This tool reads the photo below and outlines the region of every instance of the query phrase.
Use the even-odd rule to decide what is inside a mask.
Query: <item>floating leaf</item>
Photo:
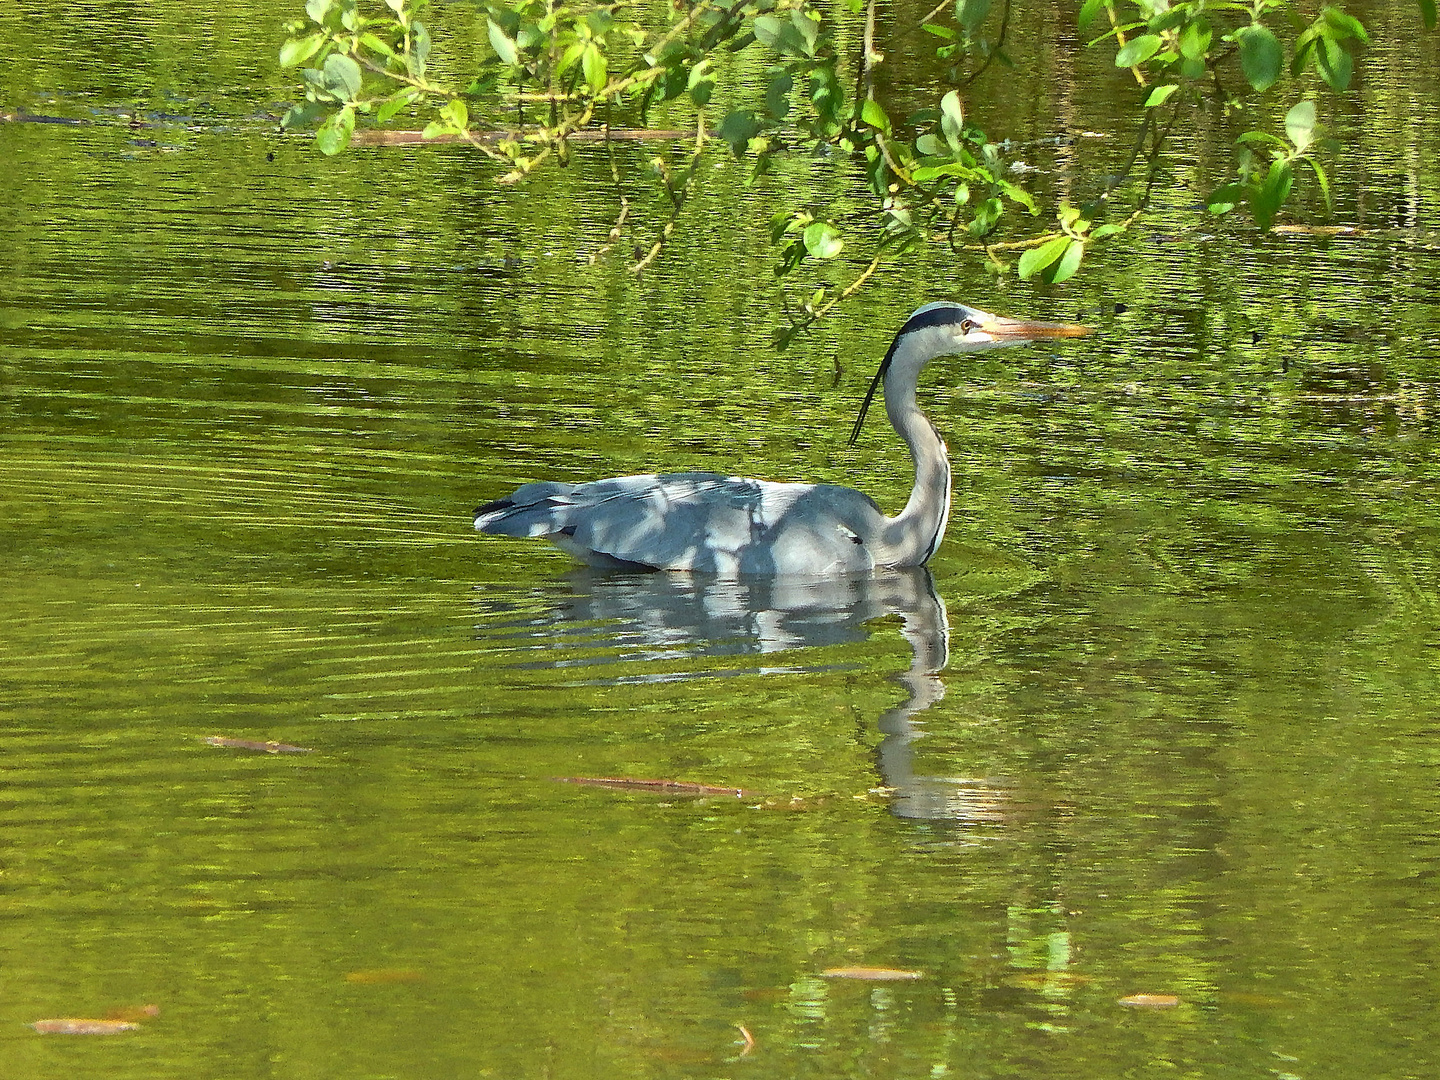
[[[739,788],[714,786],[704,784],[666,779],[638,779],[614,777],[558,777],[555,782],[605,787],[614,789],[654,791],[669,794],[678,794],[702,796],[730,796],[740,798],[754,797],[754,793]]]
[[[821,973],[825,978],[840,978],[867,981],[898,981],[917,980],[924,977],[924,973],[920,971],[880,967],[858,966],[828,968]]]
[[[111,1021],[137,1022],[155,1018],[160,1015],[160,1008],[152,1003],[140,1006],[122,1006],[107,1011],[104,1019]]]
[[[1146,1008],[1171,1008],[1180,1005],[1180,1000],[1177,996],[1165,994],[1137,993],[1117,1000],[1119,1004],[1129,1007]]]
[[[424,975],[421,971],[413,969],[383,968],[352,971],[345,974],[344,979],[347,983],[362,985],[378,985],[416,983],[424,980]]]
[[[1277,38],[1268,28],[1257,24],[1239,30],[1236,35],[1239,45],[1241,70],[1246,79],[1255,91],[1264,92],[1277,81],[1283,64],[1283,50]]]
[[[139,1024],[133,1022],[118,1020],[67,1018],[38,1020],[29,1025],[39,1033],[49,1034],[92,1035],[106,1035],[138,1030]]]
[[[311,749],[273,741],[260,741],[218,736],[209,736],[202,739],[205,744],[220,747],[270,753],[311,753]]]
[[[1122,68],[1134,67],[1147,61],[1158,52],[1163,42],[1158,35],[1148,34],[1139,36],[1129,41],[1117,53],[1115,65]]]

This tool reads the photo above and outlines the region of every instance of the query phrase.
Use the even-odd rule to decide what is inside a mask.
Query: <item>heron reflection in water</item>
[[[498,652],[512,652],[514,666],[566,671],[573,684],[586,686],[689,681],[723,675],[799,673],[837,670],[835,648],[872,637],[876,618],[900,616],[900,632],[911,648],[911,663],[897,678],[907,696],[876,721],[883,738],[876,752],[879,781],[891,790],[890,809],[900,817],[966,824],[995,823],[1009,816],[1008,787],[985,778],[925,775],[915,771],[914,745],[924,732],[916,716],[940,701],[946,692],[940,673],[948,663],[950,630],[945,608],[927,568],[919,567],[829,579],[771,578],[731,579],[684,573],[620,573],[578,569],[558,582],[521,594],[489,590],[478,601],[480,638]],[[748,656],[758,658],[752,666],[729,658]]]
[[[781,483],[703,473],[645,474],[574,484],[544,481],[526,484],[508,496],[477,508],[474,527],[488,534],[547,539],[591,566],[614,569],[696,571],[727,577],[762,576],[832,577],[925,565],[943,540],[951,503],[951,471],[944,441],[918,407],[916,391],[920,370],[934,358],[1088,334],[1083,326],[1013,320],[950,301],[923,305],[906,320],[887,351],[865,397],[850,439],[854,443],[877,388],[882,387],[887,416],[915,460],[916,478],[908,503],[896,516],[886,516],[875,501],[854,489],[828,484]]]

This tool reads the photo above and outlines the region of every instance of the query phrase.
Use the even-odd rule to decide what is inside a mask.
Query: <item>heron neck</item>
[[[913,385],[892,388],[887,378],[885,401],[886,411],[893,426],[910,451],[916,470],[915,484],[905,508],[890,520],[884,534],[890,550],[887,564],[897,566],[922,566],[940,545],[947,524],[951,497],[951,474],[946,446],[935,428],[919,409]]]

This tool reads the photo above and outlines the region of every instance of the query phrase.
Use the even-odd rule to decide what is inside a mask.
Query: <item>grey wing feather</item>
[[[863,568],[870,556],[858,548],[861,524],[880,514],[873,501],[855,491],[826,485],[782,484],[703,473],[624,476],[575,485],[546,482],[527,484],[505,498],[480,507],[476,514],[476,528],[484,532],[515,537],[546,537],[573,554],[590,561],[683,570],[772,573],[795,567]]]

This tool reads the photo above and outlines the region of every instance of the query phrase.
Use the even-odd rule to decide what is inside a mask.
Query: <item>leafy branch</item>
[[[1013,179],[1001,145],[967,119],[960,89],[1010,60],[1004,53],[1013,0],[1000,4],[997,30],[990,0],[947,0],[893,39],[923,30],[953,85],[931,106],[902,119],[892,116],[876,92],[875,67],[884,62],[884,32],[874,0],[844,0],[822,9],[815,0],[702,0],[663,9],[592,0],[490,0],[485,8],[487,56],[464,88],[434,78],[420,0],[305,0],[305,19],[290,23],[280,62],[299,69],[306,100],[285,115],[286,127],[315,124],[318,149],[332,155],[349,145],[358,119],[383,125],[407,109],[432,110],[422,136],[461,138],[498,166],[497,181],[515,184],[568,157],[571,140],[601,132],[621,207],[601,254],[638,229],[611,142],[614,116],[644,133],[656,108],[683,115],[694,137],[650,159],[645,172],[669,208],[657,231],[634,247],[633,270],[649,267],[675,235],[709,154],[728,151],[757,181],[783,158],[841,160],[863,178],[872,199],[869,210],[841,222],[814,205],[781,210],[769,224],[778,278],[829,264],[859,246],[863,267],[844,287],[823,283],[809,295],[776,338],[781,346],[865,285],[881,264],[917,244],[941,242],[958,252],[973,248],[1002,273],[1016,251],[1018,275],[1058,284],[1078,272],[1088,249],[1142,221],[1158,176],[1168,167],[1167,140],[1209,99],[1238,114],[1263,104],[1283,80],[1302,96],[1287,111],[1282,134],[1257,127],[1238,137],[1234,177],[1206,195],[1215,215],[1245,207],[1262,230],[1273,226],[1303,165],[1331,203],[1329,176],[1321,158],[1336,147],[1321,131],[1313,86],[1343,93],[1353,77],[1356,52],[1370,41],[1366,27],[1336,4],[1325,4],[1307,24],[1282,0],[1084,0],[1077,17],[1083,33],[1103,14],[1108,27],[1089,47],[1114,50],[1114,66],[1136,82],[1139,131],[1127,163],[1085,203],[1057,205],[1052,228],[1036,232],[1023,221],[1040,213],[1033,195]],[[739,86],[729,54],[748,53],[765,65],[762,86]],[[708,112],[723,79],[732,107],[711,127]],[[1418,0],[1423,23],[1435,26],[1434,0]],[[857,41],[849,55],[836,43]]]

